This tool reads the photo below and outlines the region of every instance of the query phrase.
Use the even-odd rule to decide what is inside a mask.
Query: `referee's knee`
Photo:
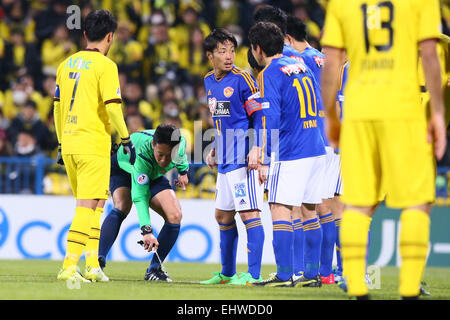
[[[181,209],[177,208],[170,211],[171,212],[166,212],[167,222],[174,224],[180,224],[182,219],[182,213]]]

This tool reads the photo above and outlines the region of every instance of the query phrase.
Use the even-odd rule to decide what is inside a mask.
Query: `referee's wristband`
[[[141,235],[143,236],[148,234],[153,233],[152,227],[149,225],[145,225],[141,227]]]

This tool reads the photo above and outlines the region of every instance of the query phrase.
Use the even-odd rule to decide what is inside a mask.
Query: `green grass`
[[[227,285],[201,285],[197,282],[210,278],[210,273],[220,270],[219,265],[211,264],[187,263],[166,263],[165,268],[173,279],[174,283],[165,283],[147,282],[143,278],[148,262],[109,262],[105,271],[112,281],[108,283],[102,283],[82,284],[80,289],[69,289],[64,281],[56,281],[56,275],[61,265],[61,261],[39,260],[0,260],[0,299],[20,299],[63,300],[82,299],[107,300],[111,299],[126,300],[130,299],[137,300],[145,299],[160,300],[305,300],[345,300],[349,298],[335,285],[324,285],[320,288],[280,288],[238,287]],[[422,299],[450,299],[450,268],[429,268],[425,271],[424,278],[432,295]],[[383,267],[381,271],[381,289],[374,289],[370,291],[371,299],[394,300],[399,300],[397,292],[398,274],[398,269],[394,267]],[[263,266],[262,273],[264,279],[270,273],[275,271],[275,266]],[[245,265],[238,265],[238,271],[245,271]],[[84,262],[80,262],[80,266],[84,269]]]

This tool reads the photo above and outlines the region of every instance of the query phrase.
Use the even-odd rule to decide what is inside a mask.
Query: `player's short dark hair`
[[[168,145],[172,148],[179,144],[181,140],[181,136],[180,131],[176,126],[169,124],[160,124],[156,129],[153,136],[153,142],[155,145],[158,144],[164,144]]]
[[[255,23],[262,22],[271,22],[275,24],[279,27],[283,34],[283,37],[286,33],[287,29],[287,14],[280,8],[269,5],[265,5],[257,10],[253,15],[253,19]]]
[[[252,49],[250,48],[249,47],[247,54],[247,56],[248,62],[251,67],[252,68],[259,72],[263,69],[263,67],[259,65],[252,53]]]
[[[250,28],[249,35],[249,40],[252,47],[255,48],[259,45],[264,53],[269,57],[270,57],[283,52],[284,42],[284,36],[281,31],[279,27],[273,23],[269,22],[259,22]]]
[[[111,32],[115,32],[117,28],[117,21],[113,14],[107,10],[101,9],[90,12],[85,19],[84,28],[85,33],[88,40],[93,42],[103,40],[107,34]]]
[[[307,29],[305,24],[298,18],[294,16],[290,15],[289,15],[287,19],[287,31],[286,33],[294,38],[295,40],[300,41],[305,41],[306,39],[307,33]]]
[[[218,44],[221,43],[228,41],[232,42],[236,49],[237,45],[237,41],[234,35],[229,31],[223,28],[218,28],[216,29],[215,29],[205,38],[203,46],[205,52],[213,52],[215,48],[216,49]]]

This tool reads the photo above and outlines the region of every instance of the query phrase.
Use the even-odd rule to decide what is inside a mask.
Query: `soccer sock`
[[[300,219],[293,220],[294,239],[293,242],[293,270],[294,274],[298,276],[302,272],[304,271],[304,255],[303,246],[304,238],[303,229],[303,225]]]
[[[274,251],[277,267],[277,277],[284,281],[288,280],[292,276],[293,272],[293,266],[292,259],[293,261],[292,250],[294,237],[292,223],[289,221],[273,221],[273,245]]]
[[[149,267],[149,270],[155,270],[160,267],[159,259],[163,262],[173,247],[178,237],[180,230],[180,224],[173,224],[166,221],[159,233],[157,240],[159,244],[157,252],[159,256],[159,258],[154,254]]]
[[[99,246],[99,257],[106,259],[107,255],[116,239],[120,229],[121,224],[127,215],[121,211],[116,208],[114,208],[105,218],[102,224],[101,228]]]
[[[223,224],[219,223],[220,233],[220,246],[221,252],[222,274],[229,277],[233,276],[236,272],[236,258],[238,239],[238,234],[235,220],[231,223],[227,224]]]
[[[401,226],[399,247],[402,261],[400,269],[399,292],[402,297],[411,297],[418,296],[420,292],[420,285],[425,267],[427,254],[430,230],[430,218],[427,213],[416,209],[407,209],[402,212],[400,219]]]
[[[332,213],[320,217],[320,221],[322,229],[322,241],[320,261],[320,267],[319,271],[320,275],[327,277],[331,274],[332,270],[332,266],[334,247],[335,242],[336,238],[336,230],[334,218]]]
[[[90,228],[89,237],[85,247],[86,267],[99,268],[98,257],[99,246],[100,232],[100,219],[103,212],[103,208],[97,207],[94,212],[91,216],[90,222]]]
[[[318,217],[311,219],[303,222],[304,240],[304,276],[309,279],[311,279],[317,276],[319,272],[319,267],[321,251],[322,239],[322,229]]]
[[[368,238],[368,234],[371,218],[361,212],[354,210],[348,209],[344,211],[341,223],[340,237],[342,249],[343,268],[343,272],[347,282],[348,292],[349,296],[362,296],[368,294],[368,289],[365,282],[366,262],[366,254]]]
[[[90,219],[94,212],[92,209],[84,207],[76,207],[75,211],[75,215],[72,222],[68,232],[67,239],[67,247],[65,257],[63,264],[63,269],[72,268],[75,270],[75,268],[85,248],[86,242],[88,241],[90,226]]]
[[[245,226],[247,231],[247,241],[248,263],[248,271],[254,279],[259,279],[260,276],[263,247],[265,237],[264,232],[263,226],[260,218],[255,218],[244,221]]]
[[[343,269],[342,266],[341,250],[340,235],[340,229],[341,219],[335,219],[335,237],[336,235],[335,241],[336,253],[337,267],[337,271],[342,274]]]

